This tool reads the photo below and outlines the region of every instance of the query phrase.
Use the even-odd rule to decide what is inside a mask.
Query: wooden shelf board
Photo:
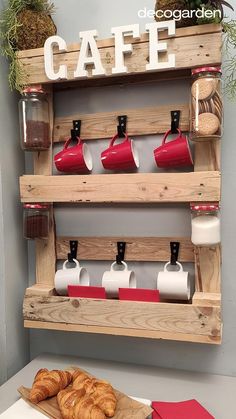
[[[222,337],[211,337],[199,335],[193,335],[178,333],[159,332],[146,330],[139,330],[114,328],[93,326],[88,326],[69,324],[54,323],[50,322],[32,321],[24,320],[24,328],[34,329],[51,330],[57,331],[72,332],[76,332],[108,335],[119,336],[132,337],[163,340],[172,340],[176,341],[198,343],[220,345]]]
[[[204,305],[204,298],[200,300],[200,304],[194,304],[158,303],[129,302],[114,300],[100,300],[63,297],[50,297],[38,295],[34,295],[34,289],[31,295],[29,289],[24,300],[24,319],[26,327],[51,329],[58,330],[86,332],[162,339],[218,344],[221,342],[221,311],[219,305]],[[216,297],[207,295],[206,301],[216,300]]]
[[[177,29],[176,34],[174,38],[169,38],[166,31],[160,34],[160,39],[165,39],[168,45],[168,53],[176,53],[176,68],[169,72],[169,76],[175,78],[176,72],[190,70],[191,68],[206,65],[217,65],[221,64],[222,58],[221,50],[222,40],[222,26],[216,25],[210,25],[194,26],[189,28]],[[146,72],[146,65],[148,61],[149,49],[148,34],[146,33],[141,35],[141,39],[135,39],[131,38],[126,41],[133,43],[133,54],[125,57],[125,63],[128,68],[128,74],[122,77],[127,81],[137,75],[141,77],[145,74],[145,78],[149,77],[153,78],[153,75]],[[23,65],[28,78],[27,84],[52,83],[46,76],[44,66],[44,53],[43,48],[35,50],[21,51],[18,55],[19,59]],[[77,81],[83,85],[91,81],[91,86],[98,82],[95,80],[101,80],[100,85],[105,81],[106,83],[109,78],[116,78],[112,74],[112,68],[114,65],[115,55],[114,38],[109,39],[98,41],[98,47],[100,51],[101,59],[107,75],[95,78],[91,78],[91,68],[88,67],[90,79]],[[68,68],[68,81],[74,80],[74,71],[76,67],[80,48],[80,43],[69,46],[66,53],[55,51],[54,54],[55,67],[66,62]],[[157,71],[154,74],[165,74],[167,70]],[[61,83],[61,81],[56,81],[56,83]]]
[[[220,172],[191,172],[189,173],[177,173],[121,174],[73,176],[54,176],[26,175],[20,178],[20,193],[22,202],[46,202],[91,203],[145,203],[190,202],[204,202],[208,201],[212,202],[220,200]]]
[[[126,261],[147,261],[165,262],[170,260],[170,242],[173,241],[180,242],[180,249],[178,261],[182,262],[194,262],[194,247],[189,238],[171,237],[123,237],[57,237],[56,242],[56,255],[58,260],[65,260],[70,251],[69,240],[78,240],[78,259],[81,260],[114,261],[117,253],[117,242],[122,241],[126,241],[126,250],[125,257]]]
[[[81,133],[81,138],[88,140],[111,138],[114,134],[114,129],[117,125],[117,119],[119,115],[127,115],[127,130],[129,136],[152,135],[165,133],[171,127],[171,119],[170,110],[181,110],[180,127],[182,131],[189,131],[189,106],[185,104],[172,104],[170,105],[133,109],[125,109],[113,112],[106,112],[91,114],[76,114],[63,117],[56,117],[54,125],[54,141],[55,143],[63,141],[70,135],[73,120],[82,120]]]

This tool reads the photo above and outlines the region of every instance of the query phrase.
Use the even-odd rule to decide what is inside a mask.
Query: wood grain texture
[[[154,237],[58,237],[56,240],[56,247],[57,259],[65,260],[70,250],[69,241],[72,240],[78,240],[78,260],[103,260],[114,261],[117,253],[117,242],[122,241],[126,242],[125,260],[128,261],[169,261],[170,257],[170,242],[175,241],[180,242],[179,262],[194,262],[194,250],[190,239],[177,237],[177,238],[162,237],[158,238]]]
[[[211,293],[221,293],[221,248],[219,245],[215,247],[209,247],[201,246],[195,247],[195,255],[196,277],[196,291]]]
[[[189,36],[193,36],[207,34],[222,33],[222,26],[219,24],[204,24],[206,25],[191,26],[183,28],[177,28],[175,38]],[[44,55],[44,48],[42,48],[23,50],[17,52],[19,58],[22,58],[40,56]],[[133,44],[137,43],[148,42],[149,36],[147,32],[141,34],[140,39],[135,38],[127,36],[125,42]],[[115,45],[114,37],[105,39],[97,40],[97,46],[100,48],[110,47]],[[68,51],[80,51],[80,43],[75,43],[75,42],[68,45]],[[169,37],[167,31],[163,31],[159,33],[159,39],[168,39]],[[60,52],[55,51],[55,54],[60,54]]]
[[[218,345],[221,344],[221,336],[216,337],[191,334],[175,333],[133,329],[123,328],[106,327],[94,326],[88,326],[69,324],[35,321],[30,321],[26,320],[24,323],[24,327],[29,329],[50,330],[54,330],[68,332],[75,332],[97,334],[103,334],[117,336],[135,337],[140,338],[152,339],[171,340],[176,341],[197,343]]]
[[[123,328],[182,334],[199,335],[214,337],[220,337],[221,332],[220,311],[219,307],[205,307],[182,304],[152,303],[124,302],[125,301],[107,300],[72,299],[65,297],[47,297],[25,296],[24,303],[24,320],[54,323],[59,323],[110,328]]]
[[[20,190],[22,202],[54,202],[89,203],[152,203],[206,201],[218,201],[220,198],[220,176],[219,172],[203,172],[193,173],[189,173],[127,174],[121,174],[73,176],[34,176],[28,175],[20,178]]]
[[[220,171],[220,153],[221,141],[217,141],[195,142],[195,156],[194,163],[195,171]]]
[[[36,282],[36,284],[26,289],[25,294],[26,295],[30,295],[30,296],[34,295],[41,296],[50,296],[57,295],[57,294],[54,288],[54,283],[52,288],[52,286],[39,283],[38,285]]]
[[[47,241],[43,240],[35,240],[36,252],[36,284],[49,284],[54,285],[54,281],[56,261],[55,242],[55,227],[53,207],[52,206],[50,210],[50,214],[49,235]],[[34,153],[34,175],[52,175],[53,166],[52,157],[52,149],[53,127],[54,118],[53,103],[53,98],[52,85],[48,85],[46,89],[48,96],[49,110],[50,132],[51,145],[49,150],[37,153]],[[50,202],[49,200],[44,202]],[[34,201],[37,202],[37,199]]]
[[[168,38],[165,33],[161,38],[166,40],[168,47],[168,53],[172,53],[176,54],[176,65],[172,75],[176,70],[183,69],[190,69],[194,67],[205,65],[213,65],[220,64],[222,60],[221,53],[222,35],[220,26],[216,24],[215,32],[210,31],[206,33],[207,28],[201,29],[197,31],[195,27],[185,32],[177,30],[175,38]],[[47,83],[51,82],[45,75],[43,49],[36,51],[20,52],[19,58],[23,65],[28,77],[27,84]],[[131,40],[133,44],[133,51],[132,55],[127,55],[125,59],[125,63],[130,74],[139,74],[146,73],[146,65],[148,61],[149,49],[148,35],[144,34],[140,40]],[[74,72],[77,65],[78,57],[80,49],[80,44],[73,44],[66,53],[55,51],[54,58],[54,64],[56,68],[61,64],[67,63],[68,68],[68,80],[74,79]],[[111,77],[115,54],[114,40],[104,40],[99,44],[99,48],[102,62],[106,72],[106,76],[99,76],[100,79]],[[159,60],[167,61],[167,54],[164,53]],[[88,66],[89,74],[91,78],[91,70]],[[129,74],[126,75],[128,80]]]
[[[165,133],[171,127],[171,110],[181,110],[180,127],[183,131],[189,131],[189,109],[188,105],[174,104],[173,105],[143,108],[137,109],[128,109],[112,112],[107,112],[91,114],[76,114],[63,117],[59,117],[55,118],[54,131],[54,142],[64,141],[70,134],[73,120],[82,120],[81,133],[81,138],[86,140],[112,138],[116,130],[119,115],[127,115],[127,131],[131,137],[132,136],[159,134]]]
[[[199,292],[195,292],[192,299],[192,303],[193,305],[202,306],[200,305],[209,306],[216,306],[220,307],[221,305],[221,294],[219,293],[213,293]]]

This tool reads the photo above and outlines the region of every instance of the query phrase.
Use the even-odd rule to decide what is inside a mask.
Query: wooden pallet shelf
[[[52,207],[49,237],[47,241],[36,240],[36,284],[26,290],[24,302],[24,325],[28,328],[94,333],[215,344],[220,344],[222,336],[221,301],[221,251],[220,246],[210,248],[193,246],[189,238],[122,237],[55,237],[54,211]],[[145,204],[220,201],[221,191],[220,168],[220,142],[195,143],[194,173],[165,173],[109,174],[82,176],[52,176],[53,170],[52,148],[54,143],[62,142],[70,133],[72,119],[82,119],[82,137],[87,140],[111,138],[118,114],[128,114],[128,131],[131,136],[161,134],[170,126],[170,110],[181,109],[181,127],[184,131],[189,129],[189,109],[185,104],[179,104],[141,109],[127,109],[120,111],[87,115],[77,114],[53,118],[53,91],[80,87],[149,82],[186,77],[190,77],[192,67],[221,65],[222,25],[211,24],[178,29],[175,37],[170,39],[165,31],[158,36],[168,43],[168,52],[176,53],[176,68],[172,70],[162,70],[151,73],[146,72],[146,64],[148,60],[148,34],[143,34],[139,40],[130,38],[125,41],[133,44],[133,54],[125,57],[128,74],[120,76],[111,75],[111,70],[114,64],[114,39],[102,40],[97,43],[107,75],[96,78],[90,77],[86,80],[73,80],[73,71],[80,52],[80,44],[72,44],[66,53],[54,52],[54,65],[68,63],[68,81],[53,82],[47,79],[44,68],[44,49],[22,51],[17,54],[28,75],[28,84],[42,83],[48,92],[50,108],[51,146],[47,152],[37,153],[34,157],[34,174],[20,177],[21,202],[42,202],[83,204],[104,203],[126,203]],[[125,239],[127,244],[126,257],[127,261],[147,261],[165,262],[169,260],[169,244],[171,240],[181,241],[179,261],[194,263],[195,269],[195,292],[189,304],[164,302],[158,303],[128,302],[112,300],[99,300],[61,297],[57,296],[54,287],[54,278],[57,260],[66,259],[69,248],[69,242],[73,239],[79,240],[78,255],[79,260],[114,260],[116,251],[116,243]]]
[[[220,201],[220,172],[192,172],[190,173],[160,173],[156,174],[152,173],[146,174],[122,174],[118,176],[116,174],[75,176],[53,176],[27,175],[20,178],[20,193],[22,202],[46,202],[91,203],[156,203],[181,202]]]

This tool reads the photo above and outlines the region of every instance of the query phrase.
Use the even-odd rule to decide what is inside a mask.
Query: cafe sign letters
[[[168,37],[175,37],[176,27],[174,19],[173,21],[147,23],[145,28],[148,33],[149,39],[149,53],[146,65],[146,71],[149,72],[171,68],[175,68],[175,54],[168,54],[168,50],[167,41],[159,39],[159,31],[168,30]],[[73,71],[73,79],[85,79],[90,76],[87,67],[92,65],[92,77],[102,76],[106,76],[106,70],[103,65],[99,49],[96,40],[99,34],[95,29],[88,31],[84,31],[79,33],[81,44],[78,60]],[[139,24],[135,24],[125,26],[115,27],[111,29],[112,34],[114,37],[115,50],[114,63],[112,70],[112,75],[123,75],[129,72],[125,62],[125,56],[131,55],[133,51],[133,47],[132,43],[126,42],[128,37],[132,37],[137,41],[140,37],[140,29]],[[59,36],[52,36],[47,39],[44,46],[44,58],[45,72],[48,79],[53,81],[68,80],[68,70],[66,62],[55,65],[54,60],[54,49],[62,53],[67,52],[67,45],[64,39]],[[160,60],[160,53],[166,53],[165,61]]]

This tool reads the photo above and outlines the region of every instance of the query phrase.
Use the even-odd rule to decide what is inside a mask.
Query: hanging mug
[[[104,169],[109,170],[118,170],[122,171],[129,170],[133,170],[139,168],[139,158],[138,153],[133,140],[129,138],[127,134],[125,134],[125,138],[123,142],[118,144],[114,144],[119,137],[117,134],[112,139],[109,146],[106,150],[101,153],[101,159]]]
[[[104,272],[102,280],[102,285],[105,289],[108,296],[108,297],[113,298],[118,297],[119,292],[119,288],[136,288],[136,280],[135,275],[133,271],[129,271],[126,263],[122,261],[121,263],[123,268],[122,270],[121,270],[119,265],[115,262],[111,265],[111,267],[110,271],[108,271]]]
[[[193,161],[189,144],[187,137],[183,135],[180,129],[178,129],[178,136],[173,140],[167,143],[166,141],[168,137],[171,133],[171,130],[167,131],[163,139],[162,145],[154,150],[154,155],[156,163],[158,167],[168,169],[178,167],[187,167],[193,165]]]
[[[76,264],[76,268],[67,268],[67,263],[69,263],[68,259],[65,263],[64,261],[63,268],[59,270],[58,269],[55,275],[55,281],[54,279],[55,288],[58,294],[61,295],[68,295],[68,285],[77,285],[88,286],[90,281],[89,276],[89,275],[86,269],[80,266],[79,262],[75,259],[72,260]]]
[[[87,173],[91,171],[93,167],[92,157],[88,146],[78,137],[76,137],[77,143],[76,145],[69,147],[69,146],[74,139],[70,138],[66,142],[63,149],[55,155],[54,160],[55,165],[58,171],[62,172],[71,173]]]
[[[168,268],[171,264],[169,261],[164,267],[164,271],[159,272],[157,280],[157,288],[159,292],[162,299],[183,300],[189,300],[191,291],[190,290],[190,282],[189,273],[183,270],[182,265],[178,262],[175,263],[179,269],[178,271],[169,271]]]

